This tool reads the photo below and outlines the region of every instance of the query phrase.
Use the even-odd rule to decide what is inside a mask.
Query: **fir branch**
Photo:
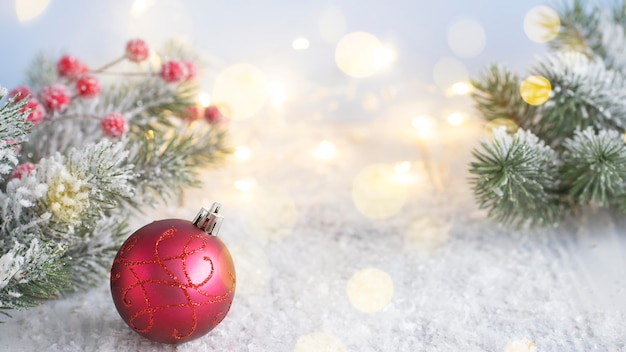
[[[156,195],[164,198],[179,194],[183,188],[197,186],[198,182],[196,173],[196,169],[215,163],[232,150],[225,144],[226,136],[226,130],[210,126],[204,123],[194,125],[180,126],[173,130],[166,130],[158,125],[144,133],[138,133],[131,137],[134,143],[129,160],[135,167],[134,171],[138,174],[134,184],[143,202],[153,203]]]
[[[25,141],[32,128],[32,124],[25,119],[29,111],[21,111],[26,104],[27,100],[23,99],[17,102],[12,98],[6,101],[0,108],[0,143],[0,184],[4,180],[3,176],[9,173],[18,162],[16,150]]]
[[[49,55],[44,53],[37,54],[26,72],[26,84],[32,89],[36,91],[45,86],[55,83],[59,79],[56,62],[52,59],[53,55]]]
[[[573,137],[564,142],[565,151],[563,157],[562,176],[569,189],[568,194],[580,204],[593,204],[601,206],[607,206],[615,202],[611,200],[626,194],[626,146],[622,135],[616,131],[610,130],[601,130],[596,134],[590,127],[582,131],[576,131]]]
[[[470,164],[470,171],[474,176],[470,180],[477,200],[481,209],[489,209],[488,216],[503,224],[527,225],[553,225],[559,218],[560,202],[558,192],[558,164],[556,152],[546,145],[531,133],[521,129],[512,136],[507,134],[504,127],[494,131],[494,138],[492,142],[482,141],[482,150],[473,150],[473,154],[476,160]]]
[[[607,128],[623,130],[626,126],[626,94],[623,77],[615,71],[607,70],[602,62],[598,60],[591,60],[579,53],[568,52],[548,55],[536,70],[537,74],[541,75],[548,79],[552,86],[552,95],[547,103],[541,106],[540,118],[533,121],[529,129],[549,144],[556,145],[566,138],[571,136],[577,128],[583,129],[590,126],[598,130]]]
[[[64,249],[59,246],[50,243],[42,244],[35,238],[27,245],[15,244],[13,248],[0,257],[0,275],[5,275],[0,278],[0,313],[10,316],[5,310],[12,309],[21,309],[36,306],[44,300],[56,297],[69,287],[69,274],[66,269],[69,258],[61,258]]]
[[[565,51],[572,51],[581,53],[590,58],[603,52],[602,45],[602,37],[600,32],[598,31],[599,15],[597,8],[582,0],[573,0],[570,4],[564,3],[559,10],[559,15],[561,24],[561,28],[556,38],[547,43],[554,52]]]
[[[472,84],[475,88],[471,96],[474,100],[476,109],[480,112],[483,118],[487,120],[493,120],[499,118],[508,118],[523,127],[527,125],[527,121],[531,119],[535,114],[536,108],[524,102],[519,92],[520,80],[518,76],[502,66],[496,65],[492,65],[480,74],[477,80],[472,81]]]

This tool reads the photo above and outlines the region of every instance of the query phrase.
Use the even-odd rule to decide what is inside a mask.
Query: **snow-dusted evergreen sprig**
[[[503,127],[494,131],[493,141],[482,141],[482,150],[474,150],[473,154],[476,160],[471,163],[470,171],[473,175],[471,181],[479,206],[483,209],[488,209],[488,215],[504,225],[512,224],[517,226],[528,225],[554,225],[559,219],[560,200],[558,194],[558,160],[556,152],[546,145],[530,132],[521,129],[513,135],[509,135]]]
[[[227,127],[217,119],[213,108],[207,121],[191,122],[201,116],[194,102],[198,88],[194,82],[196,63],[186,60],[192,56],[176,57],[183,54],[170,44],[167,62],[156,68],[148,64],[149,49],[142,39],[135,39],[128,42],[123,56],[93,70],[72,55],[65,55],[56,61],[44,55],[38,57],[28,74],[28,86],[16,87],[10,94],[18,99],[26,93],[31,97],[18,103],[12,97],[0,110],[0,150],[10,150],[10,154],[1,154],[0,164],[6,165],[4,173],[12,172],[10,178],[0,178],[0,301],[0,310],[30,307],[43,299],[56,297],[64,292],[84,288],[97,283],[107,274],[111,260],[128,233],[127,224],[132,210],[153,204],[155,193],[163,197],[179,193],[186,187],[197,184],[196,169],[220,160],[229,150],[225,143]],[[128,61],[137,71],[108,71],[123,61]],[[100,75],[120,78],[105,86],[100,83]],[[15,147],[25,140],[32,123],[34,127],[28,143],[22,143],[21,154]],[[31,110],[23,111],[26,103]],[[18,157],[21,162],[14,170]]]
[[[581,131],[576,131],[573,137],[564,142],[565,151],[562,156],[563,162],[563,178],[568,187],[568,194],[580,204],[594,204],[600,206],[608,206],[615,203],[616,199],[626,194],[626,147],[623,134],[613,130],[600,130],[597,134],[591,127]]]
[[[10,98],[3,102],[2,100],[6,94],[6,89],[0,86],[0,171],[0,181],[4,180],[4,176],[10,173],[18,162],[17,149],[26,139],[31,128],[32,124],[25,119],[27,112],[22,110],[27,102],[24,98],[17,102],[15,98]]]
[[[474,88],[472,95],[477,109],[486,120],[493,120],[499,118],[507,118],[513,121],[520,126],[525,127],[526,121],[532,120],[535,115],[536,111],[535,107],[525,103],[519,94],[520,81],[519,77],[514,73],[500,65],[491,65],[479,75],[478,79],[471,81]]]
[[[603,62],[596,59],[590,59],[581,53],[573,52],[560,52],[545,57],[535,72],[548,79],[552,87],[552,94],[549,100],[541,106],[539,118],[535,119],[529,128],[537,135],[547,143],[554,145],[566,138],[570,137],[577,128],[583,129],[589,126],[593,127],[597,130],[606,128],[615,129],[624,129],[626,125],[626,93],[623,76],[615,71],[607,70]]]
[[[65,251],[63,247],[50,242],[44,243],[34,237],[29,243],[23,244],[16,242],[7,252],[0,256],[0,314],[10,317],[9,310],[28,308],[40,304],[42,300],[54,298],[69,288],[69,274],[66,269],[70,258],[62,257]]]

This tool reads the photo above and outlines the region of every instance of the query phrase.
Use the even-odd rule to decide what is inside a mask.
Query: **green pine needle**
[[[531,133],[520,129],[515,135],[508,135],[503,128],[494,131],[494,138],[492,142],[482,141],[482,150],[474,149],[473,154],[476,159],[471,165],[470,172],[474,175],[471,179],[476,198],[481,209],[488,209],[490,217],[505,225],[513,224],[519,226],[527,224],[531,226],[538,225],[553,225],[559,218],[559,198],[556,192],[558,167],[556,153]]]
[[[626,194],[626,147],[622,135],[616,131],[608,130],[602,130],[596,133],[590,127],[582,131],[576,131],[573,138],[566,140],[564,144],[565,150],[563,154],[563,178],[569,189],[568,194],[580,204],[595,204],[601,206],[607,206],[612,203],[612,199]]]

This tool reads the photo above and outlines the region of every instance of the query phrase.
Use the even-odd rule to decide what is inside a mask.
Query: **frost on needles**
[[[473,151],[474,161],[470,163],[471,181],[476,200],[481,208],[488,209],[490,217],[503,224],[541,226],[557,224],[568,214],[577,212],[587,206],[615,207],[626,211],[626,148],[624,144],[624,133],[626,126],[626,2],[616,3],[612,8],[596,6],[583,1],[575,0],[560,9],[561,28],[556,38],[549,43],[550,51],[525,75],[515,74],[502,65],[493,65],[482,72],[473,83],[475,90],[472,95],[478,112],[486,120],[506,119],[519,126],[519,130],[498,130],[491,141],[483,141],[480,147]],[[520,92],[521,78],[531,75],[541,75],[550,81],[551,90],[548,100],[541,105],[531,105],[522,100]]]
[[[28,308],[67,292],[86,288],[101,283],[108,273],[112,259],[129,232],[127,226],[129,216],[143,207],[153,205],[199,183],[196,172],[199,168],[219,162],[230,151],[226,141],[227,124],[204,121],[194,101],[198,93],[194,66],[202,60],[179,43],[171,42],[158,55],[171,67],[175,66],[177,75],[165,74],[158,64],[147,62],[147,43],[135,39],[140,51],[126,54],[101,68],[90,68],[75,57],[66,55],[59,59],[45,55],[38,56],[27,74],[27,86],[16,87],[7,94],[7,89],[0,88],[3,97],[0,101],[0,313],[9,316],[11,309]],[[99,85],[102,76],[111,78],[108,85]]]

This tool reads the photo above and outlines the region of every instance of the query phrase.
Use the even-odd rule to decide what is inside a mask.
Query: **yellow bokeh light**
[[[134,0],[131,9],[131,13],[134,17],[138,17],[142,15],[142,14],[146,12],[146,10],[154,4],[154,0]]]
[[[336,46],[335,55],[335,62],[342,72],[350,76],[360,78],[368,77],[376,73],[381,69],[389,65],[395,55],[389,48],[384,47],[378,38],[371,34],[366,32],[352,32],[343,37]]]
[[[547,6],[537,6],[528,11],[524,18],[524,25],[523,23],[524,30],[529,39],[535,42],[544,43],[552,40],[557,36],[560,31],[561,25],[560,19],[558,13],[553,9]]]
[[[330,44],[335,44],[346,32],[346,28],[347,28],[345,16],[343,14],[337,7],[331,7],[324,11],[319,20],[319,30],[322,37],[324,41]]]
[[[296,38],[292,43],[292,48],[295,50],[305,50],[309,48],[310,44],[309,40],[308,39],[303,37],[298,37],[300,38]]]
[[[260,240],[267,241],[272,241],[279,240],[291,234],[298,218],[297,211],[294,200],[286,190],[278,187],[264,187],[258,186],[247,194],[248,198],[241,206],[241,212],[245,229],[249,235]]]
[[[537,352],[537,347],[535,342],[529,339],[523,338],[525,339],[521,339],[513,341],[508,344],[505,349],[505,352]]]
[[[397,174],[393,165],[379,164],[375,164],[367,167],[360,171],[353,181],[352,190],[352,195],[353,201],[357,209],[364,215],[373,219],[386,219],[398,213],[407,201],[407,184],[397,181]]]
[[[393,280],[387,273],[379,269],[373,268],[367,268],[362,270],[357,271],[349,280],[346,287],[346,292],[350,302],[357,310],[368,313],[373,313],[381,311],[390,303],[393,296],[394,288]]]
[[[432,119],[426,116],[417,116],[412,119],[412,125],[416,130],[419,138],[423,139],[427,139],[432,137],[433,131],[433,123]]]
[[[50,4],[51,0],[15,0],[15,11],[17,18],[19,22],[27,22],[32,20],[38,17],[43,14]]]
[[[539,75],[534,75],[528,77],[524,79],[520,86],[520,93],[523,100],[530,105],[538,106],[543,104],[549,100],[552,90],[550,82],[547,78]]]
[[[250,159],[251,157],[252,152],[251,152],[250,148],[243,146],[239,146],[235,148],[234,154],[235,158],[241,161],[246,161]]]
[[[253,65],[245,63],[241,63],[230,66],[220,73],[216,79],[214,84],[212,98],[216,105],[221,106],[220,111],[228,117],[234,120],[246,119],[257,113],[263,106],[268,98],[267,81],[265,74]]]
[[[211,98],[209,94],[205,92],[202,92],[198,94],[197,99],[198,104],[205,108],[209,106],[211,103]]]
[[[403,161],[396,164],[395,164],[394,168],[397,174],[404,174],[408,173],[411,169],[411,162],[409,161]]]
[[[272,106],[277,107],[282,107],[287,100],[287,96],[286,89],[284,85],[278,82],[270,82],[267,86],[267,90],[270,96]]]
[[[458,126],[462,124],[464,122],[465,118],[461,113],[455,112],[456,113],[452,113],[447,116],[447,121],[450,125],[454,126]]]
[[[464,63],[457,59],[453,58],[441,58],[435,65],[433,69],[433,79],[436,86],[444,91],[446,91],[456,83],[468,81],[469,75],[468,71]]]
[[[319,159],[324,160],[328,160],[334,158],[336,154],[336,150],[335,146],[332,142],[327,140],[322,140],[319,144],[315,152],[315,156]]]
[[[256,187],[257,183],[255,179],[253,178],[247,178],[243,179],[237,180],[234,183],[234,187],[238,190],[242,192],[247,193],[251,192]]]
[[[334,336],[323,332],[315,332],[306,335],[299,338],[294,347],[293,352],[346,352],[346,349],[340,340]]]
[[[468,82],[456,82],[450,87],[446,93],[450,96],[455,95],[466,95],[470,93],[473,89],[473,86]]]
[[[504,128],[508,134],[514,134],[520,128],[513,120],[506,118],[497,118],[487,122],[484,127],[483,132],[484,137],[488,140],[492,140],[493,138],[494,131],[500,128]]]
[[[485,31],[480,23],[474,20],[466,19],[455,23],[449,28],[447,37],[449,46],[456,55],[463,58],[469,58],[474,57],[481,53],[485,47],[486,39]]]

